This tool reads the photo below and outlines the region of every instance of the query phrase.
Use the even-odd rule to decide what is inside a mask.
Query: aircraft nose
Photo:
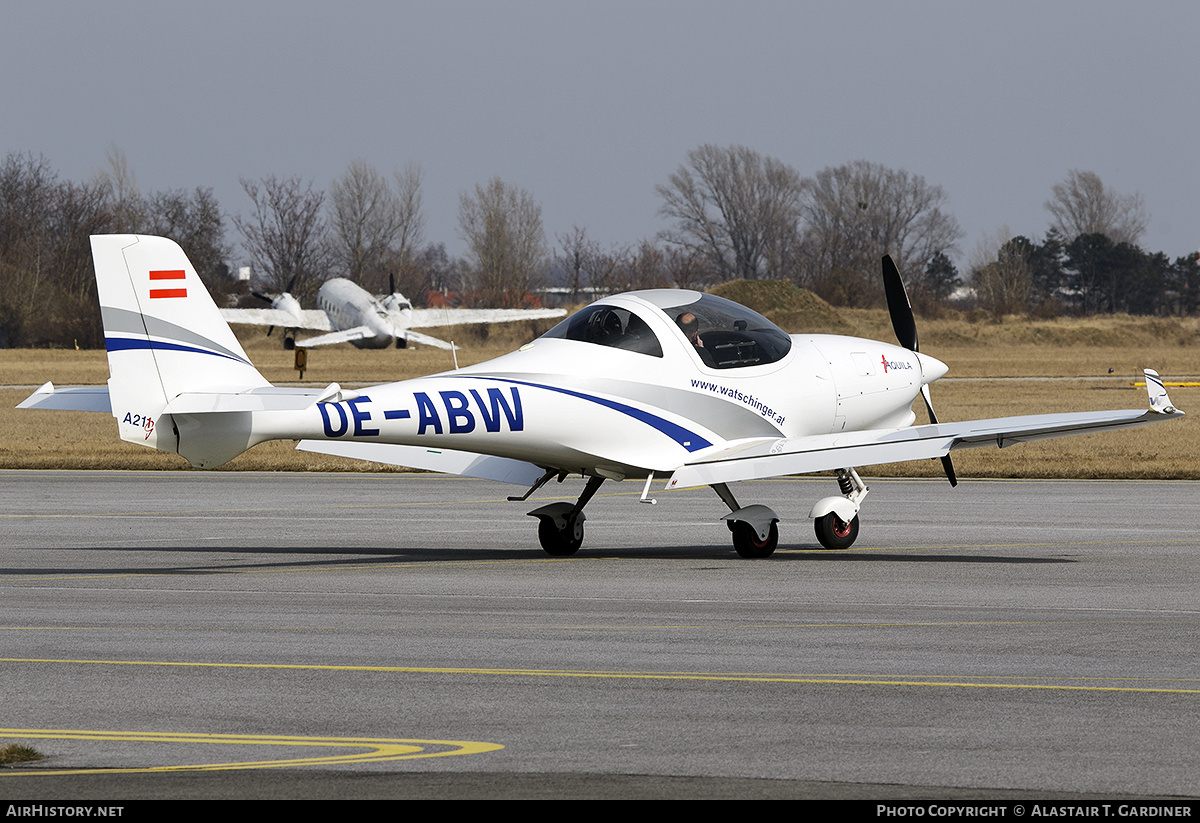
[[[940,360],[921,353],[916,353],[921,366],[922,374],[922,381],[927,384],[931,383],[944,376],[948,371],[948,366]]]

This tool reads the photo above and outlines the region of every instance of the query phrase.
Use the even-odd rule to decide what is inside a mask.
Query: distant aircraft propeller
[[[269,304],[274,308],[278,308],[277,302],[283,294],[290,294],[294,287],[297,275],[292,276],[285,292],[273,294],[251,289],[251,295]],[[267,336],[270,337],[273,331],[274,325],[268,327]]]
[[[897,268],[889,254],[882,257],[882,269],[884,286],[892,325],[898,341],[901,346],[915,353],[919,353],[918,337],[914,315],[904,285]],[[939,423],[933,407],[928,385],[924,383],[921,387],[921,394],[926,406],[931,423],[935,424]],[[957,485],[957,479],[951,458],[947,453],[941,460],[945,473],[952,487]]]

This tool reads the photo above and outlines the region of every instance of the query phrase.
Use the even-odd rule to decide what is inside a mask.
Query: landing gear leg
[[[581,546],[584,534],[583,523],[585,518],[582,510],[604,481],[604,477],[594,476],[589,479],[582,494],[575,504],[563,502],[552,503],[529,512],[529,516],[539,517],[538,535],[540,544],[545,552],[551,556],[562,557],[573,555]]]
[[[768,507],[757,504],[741,508],[726,484],[721,483],[711,486],[731,510],[724,518],[732,534],[735,551],[743,558],[758,559],[769,557],[776,549],[778,542],[778,516]]]

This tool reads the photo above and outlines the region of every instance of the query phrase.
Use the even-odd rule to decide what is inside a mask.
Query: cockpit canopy
[[[790,350],[791,338],[763,316],[735,302],[715,296],[687,290],[655,290],[635,293],[640,298],[654,305],[666,315],[704,363],[711,368],[728,369],[773,363],[783,358]],[[568,339],[627,350],[658,357],[663,357],[662,345],[649,324],[630,309],[601,302],[584,308],[547,332],[543,337]]]
[[[663,352],[657,337],[644,320],[627,308],[600,304],[591,305],[575,313],[542,336],[548,338],[561,338],[591,343],[662,357]]]

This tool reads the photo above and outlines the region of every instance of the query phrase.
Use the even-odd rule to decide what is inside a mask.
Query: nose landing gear
[[[838,469],[838,480],[843,496],[822,498],[814,505],[810,515],[814,520],[815,535],[825,549],[838,550],[849,548],[857,538],[859,531],[859,523],[858,512],[862,502],[869,490],[853,468]]]

